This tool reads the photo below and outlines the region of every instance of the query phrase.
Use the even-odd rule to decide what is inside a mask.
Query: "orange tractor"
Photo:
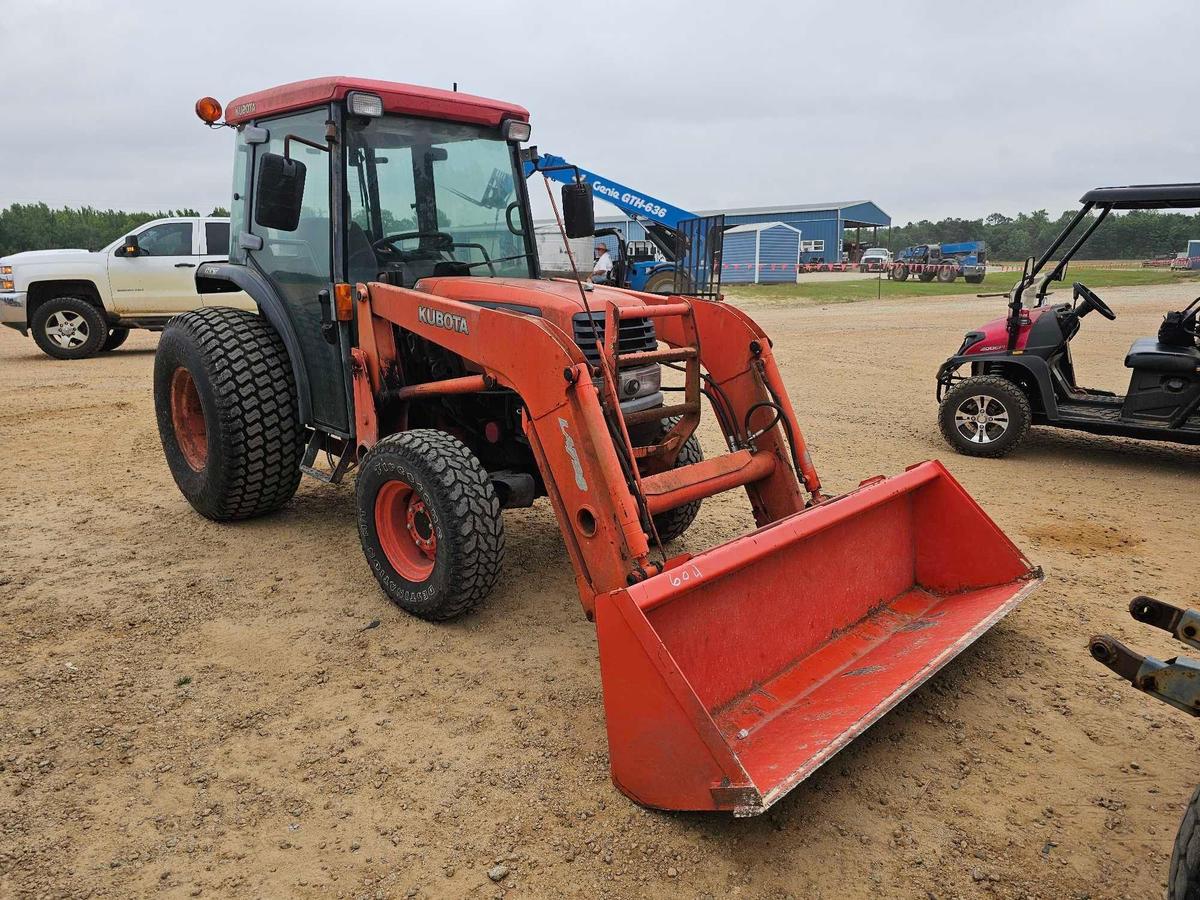
[[[936,461],[831,498],[823,490],[765,334],[747,315],[718,298],[720,222],[681,229],[680,294],[664,296],[539,277],[523,163],[536,157],[524,108],[455,92],[337,76],[291,84],[235,99],[221,124],[221,105],[207,97],[196,106],[203,120],[236,129],[230,260],[201,265],[196,278],[203,293],[243,290],[257,301],[260,315],[212,306],[174,318],[164,332],[155,362],[155,402],[164,452],[180,490],[201,514],[218,521],[276,511],[293,496],[303,471],[333,483],[355,469],[358,525],[366,559],[386,596],[413,615],[436,621],[463,614],[483,600],[500,577],[504,543],[502,510],[547,497],[557,517],[586,615],[596,626],[613,780],[634,801],[661,808],[760,814],[1004,616],[1041,582],[1041,575]],[[749,496],[757,528],[701,553],[664,550],[692,524],[703,499],[739,487]],[[564,237],[587,236],[593,228],[590,188],[578,181],[562,188]],[[705,460],[695,434],[704,407],[713,415],[726,451]]]

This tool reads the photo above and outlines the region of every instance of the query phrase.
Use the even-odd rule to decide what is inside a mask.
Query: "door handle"
[[[191,263],[178,263],[173,267],[178,268],[195,268],[195,264]]]

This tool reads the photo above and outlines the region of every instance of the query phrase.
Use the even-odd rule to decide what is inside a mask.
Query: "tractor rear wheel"
[[[695,500],[673,509],[668,510],[653,517],[654,526],[660,540],[665,543],[675,540],[684,534],[698,515],[702,501]],[[681,446],[673,469],[702,462],[704,458],[697,436],[693,433]],[[678,419],[673,418],[664,420],[659,440],[674,426]]]
[[[277,510],[292,498],[299,484],[304,435],[298,413],[297,392],[287,351],[277,333],[265,319],[251,312],[211,306],[173,317],[165,328],[156,353],[154,373],[155,404],[161,443],[175,482],[190,504],[202,515],[216,521],[247,519]]]
[[[416,429],[385,437],[365,454],[359,467],[356,488],[358,526],[361,545],[371,569],[386,595],[406,612],[429,621],[443,621],[459,616],[478,606],[496,585],[503,565],[505,539],[500,502],[483,466],[465,445],[453,436],[435,429]]]
[[[1017,446],[1029,430],[1032,418],[1030,403],[1020,386],[1005,378],[997,376],[973,376],[957,383],[946,393],[939,407],[939,426],[945,440],[960,454],[997,459],[1007,454]]]
[[[1175,840],[1170,863],[1167,894],[1167,900],[1196,900],[1200,895],[1200,786],[1194,791],[1186,808]]]
[[[655,273],[648,278],[642,290],[647,293],[662,294],[672,294],[675,289],[675,273],[672,269]]]

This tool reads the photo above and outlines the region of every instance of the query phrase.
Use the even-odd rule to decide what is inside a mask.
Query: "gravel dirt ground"
[[[936,430],[932,375],[966,330],[999,313],[1003,300],[945,297],[822,307],[747,303],[774,338],[790,390],[826,485],[836,490],[938,456],[1049,577],[1039,593],[765,816],[748,820],[644,811],[610,785],[593,628],[582,616],[556,524],[546,505],[506,514],[508,552],[504,581],[480,611],[454,624],[430,625],[407,616],[384,601],[358,549],[351,489],[306,481],[285,511],[258,521],[223,527],[196,516],[174,487],[161,454],[151,401],[154,336],[137,331],[120,351],[87,362],[53,362],[13,331],[0,332],[0,613],[0,897],[405,897],[520,896],[824,898],[917,897],[1149,898],[1162,895],[1174,830],[1198,772],[1193,722],[1122,684],[1086,656],[1087,636],[1105,630],[1163,657],[1180,647],[1129,620],[1125,604],[1137,592],[1195,604],[1200,530],[1195,501],[1200,449],[1034,430],[1020,452],[1000,462],[954,456]],[[1075,346],[1081,381],[1122,390],[1122,358],[1132,338],[1154,333],[1163,310],[1184,305],[1192,286],[1106,291],[1118,322],[1089,317]],[[743,496],[707,501],[701,522],[681,543],[696,550],[725,539],[750,521]]]

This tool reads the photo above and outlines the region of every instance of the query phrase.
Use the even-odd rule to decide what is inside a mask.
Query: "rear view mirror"
[[[595,229],[593,203],[593,194],[591,186],[585,183],[571,183],[562,186],[562,196],[564,227],[567,237],[573,239],[593,236]]]
[[[302,162],[277,154],[267,153],[262,156],[255,188],[255,222],[263,227],[289,232],[297,230],[301,211],[304,191],[306,168]]]
[[[124,243],[122,249],[122,255],[131,258],[139,256],[141,252],[138,240],[136,235],[127,235],[124,239]]]

